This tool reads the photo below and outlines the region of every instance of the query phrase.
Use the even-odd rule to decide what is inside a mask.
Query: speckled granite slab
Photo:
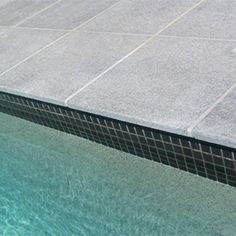
[[[144,126],[199,139],[209,142],[236,148],[236,26],[236,0],[223,1],[219,0],[181,0],[177,1],[155,0],[80,0],[76,1],[56,0],[33,1],[19,0],[2,0],[0,4],[0,91],[6,92],[72,108]]]

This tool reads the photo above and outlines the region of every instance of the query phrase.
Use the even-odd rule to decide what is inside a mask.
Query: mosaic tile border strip
[[[0,111],[12,115],[49,127],[65,132],[82,137],[113,148],[168,165],[195,174],[236,187],[236,149],[226,147],[205,142],[191,138],[165,132],[133,124],[104,117],[97,115],[39,101],[2,92],[0,92]]]

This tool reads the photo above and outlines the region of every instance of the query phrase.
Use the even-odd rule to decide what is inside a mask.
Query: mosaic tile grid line
[[[105,117],[76,110],[35,100],[1,92],[0,93],[0,111],[12,115],[49,127],[65,132],[82,137],[113,148],[168,165],[207,178],[236,187],[236,150],[234,149],[205,142],[191,138],[165,132],[125,122],[112,119]]]

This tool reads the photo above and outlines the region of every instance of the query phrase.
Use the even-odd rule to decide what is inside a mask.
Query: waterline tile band
[[[0,111],[12,115],[52,128],[68,133],[82,137],[113,148],[168,165],[201,176],[236,187],[236,149],[205,142],[188,137],[178,135],[134,124],[76,110],[61,106],[43,102],[7,93],[0,92]]]

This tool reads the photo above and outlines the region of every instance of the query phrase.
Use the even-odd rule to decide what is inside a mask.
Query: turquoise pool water
[[[98,236],[115,235],[147,236],[151,235],[177,236],[205,235],[220,236],[225,235],[230,236],[236,235],[236,189],[159,164],[98,145],[73,136],[40,126],[0,113],[0,235],[36,235],[64,235]]]

